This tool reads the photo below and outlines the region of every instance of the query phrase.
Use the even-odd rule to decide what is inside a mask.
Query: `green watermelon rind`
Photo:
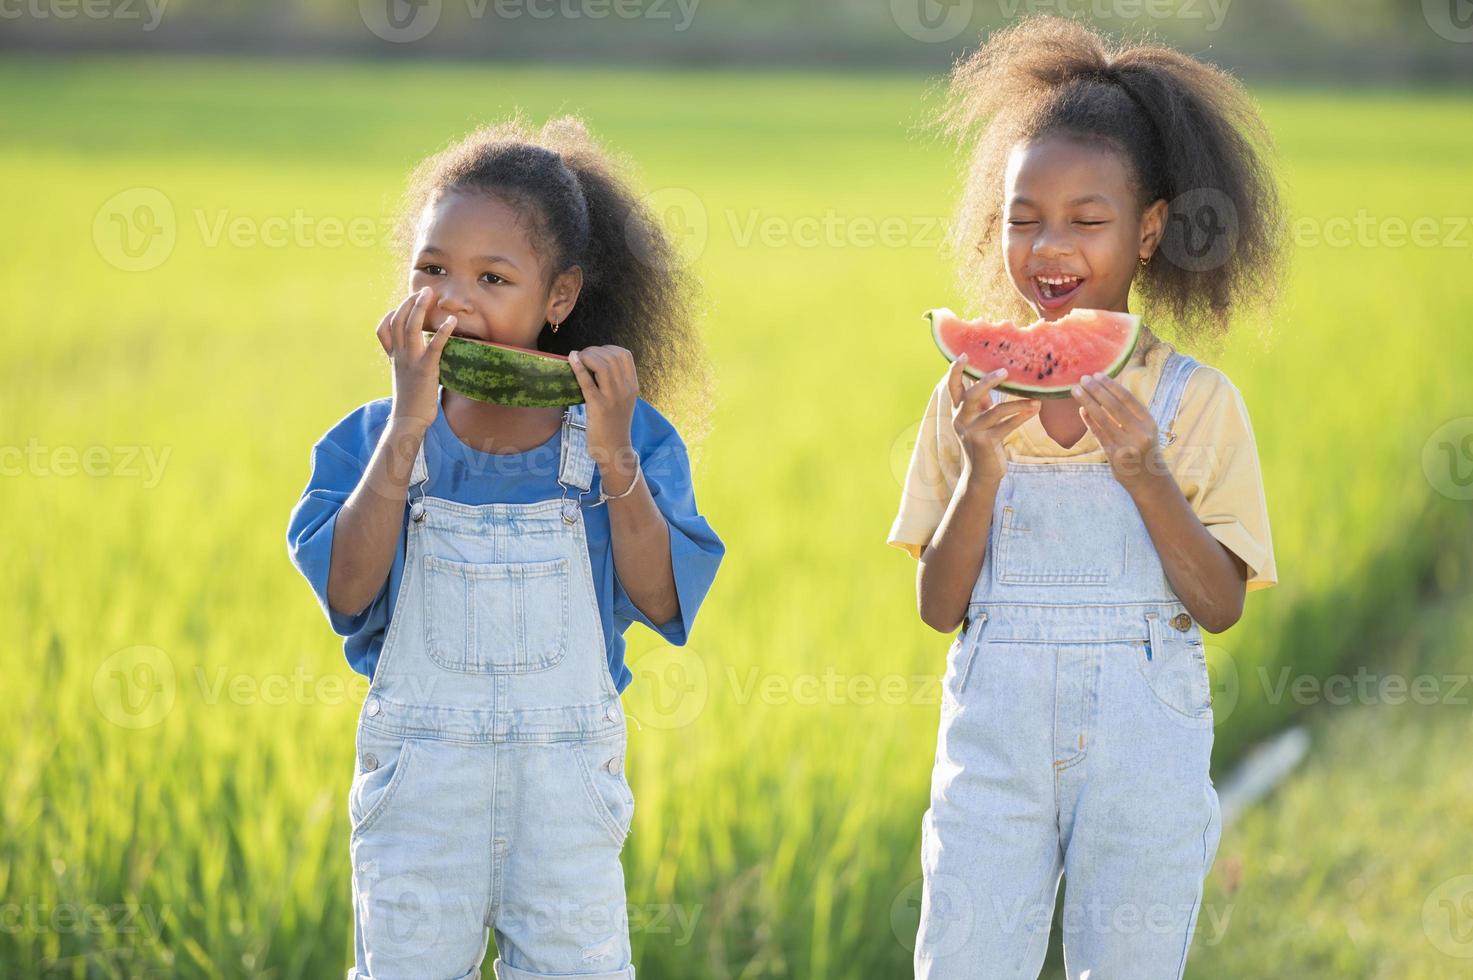
[[[475,400],[515,407],[565,407],[585,400],[568,358],[557,354],[452,335],[441,352],[439,380],[445,388]]]
[[[1053,386],[1036,386],[1004,379],[995,386],[998,390],[1029,398],[1056,399],[1072,397],[1071,385]],[[1133,324],[1130,340],[1116,360],[1104,372],[1112,378],[1118,376],[1128,362],[1138,346],[1143,324],[1142,318],[1135,314],[1118,314],[1128,316]],[[930,322],[933,342],[948,361],[954,361],[957,355],[948,349],[941,339],[937,314],[943,314],[959,320],[955,313],[945,307],[925,312],[922,317]],[[983,376],[983,372],[969,364],[963,367],[963,372],[979,381]]]

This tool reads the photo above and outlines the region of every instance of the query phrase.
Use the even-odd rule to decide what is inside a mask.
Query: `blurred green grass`
[[[1468,588],[1473,536],[1465,534],[1440,564],[1450,595],[1428,604],[1373,660],[1342,671],[1342,680],[1308,717],[1312,751],[1304,767],[1272,797],[1228,830],[1204,894],[1192,973],[1204,977],[1262,976],[1265,964],[1288,964],[1281,975],[1402,980],[1435,980],[1466,975],[1473,948],[1473,843],[1464,827],[1473,799],[1473,778],[1465,761],[1470,728],[1469,650],[1473,648],[1473,607]]]
[[[631,777],[639,811],[625,852],[637,964],[646,977],[895,977],[909,970],[921,813],[927,801],[945,637],[924,628],[914,612],[914,562],[884,544],[916,422],[943,365],[921,328],[920,310],[959,302],[951,269],[935,247],[958,186],[953,152],[917,132],[927,82],[898,76],[606,72],[109,59],[11,61],[1,66],[0,202],[12,228],[0,287],[13,344],[0,366],[4,445],[42,450],[3,485],[0,533],[18,559],[4,564],[3,668],[16,718],[0,735],[6,760],[0,894],[39,918],[0,934],[0,963],[12,974],[316,977],[343,969],[351,950],[346,807],[357,705],[364,689],[284,551],[285,518],[305,483],[310,444],[353,406],[390,391],[373,328],[404,287],[385,247],[330,244],[322,222],[386,219],[412,163],[469,127],[522,106],[534,118],[577,110],[607,144],[637,161],[644,186],[679,204],[707,295],[706,329],[718,378],[711,437],[699,448],[697,495],[729,554],[686,649],[631,629]],[[1260,668],[1318,676],[1367,659],[1416,616],[1440,551],[1469,511],[1428,484],[1422,451],[1439,426],[1466,413],[1470,244],[1394,245],[1386,222],[1473,215],[1465,164],[1473,145],[1473,100],[1439,93],[1261,92],[1302,232],[1369,215],[1371,238],[1345,247],[1305,243],[1274,324],[1249,324],[1216,363],[1242,389],[1257,430],[1282,585],[1250,597],[1244,622],[1211,642],[1219,688],[1218,767],[1301,708],[1264,692]],[[163,193],[178,237],[165,262],[145,272],[122,272],[107,236],[108,201],[141,187]],[[246,236],[299,214],[316,230],[284,247],[210,239],[220,220],[243,219]],[[55,913],[95,903],[146,912],[83,929]],[[101,475],[60,475],[65,447],[105,450]],[[134,446],[163,464],[155,483],[124,460]],[[896,248],[868,243],[887,218],[905,229]]]

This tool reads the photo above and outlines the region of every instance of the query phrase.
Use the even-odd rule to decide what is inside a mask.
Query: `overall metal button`
[[[365,771],[372,771],[378,768],[379,762],[375,754],[371,753],[364,753],[363,760],[363,764]]]
[[[617,775],[620,773],[621,767],[621,761],[619,757],[613,757],[605,765],[606,770],[611,773]]]
[[[1189,629],[1192,623],[1190,616],[1184,612],[1178,614],[1170,620],[1172,626],[1179,631],[1185,631]]]
[[[613,722],[618,721],[618,712],[616,707],[610,706],[607,710],[605,716],[606,721]]]
[[[379,714],[381,707],[377,698],[370,698],[367,703],[366,707],[366,711],[369,716],[375,716]]]

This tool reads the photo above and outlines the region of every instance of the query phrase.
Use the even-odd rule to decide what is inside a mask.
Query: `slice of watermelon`
[[[962,320],[948,308],[927,311],[936,345],[948,360],[953,361],[964,351],[968,356],[965,372],[976,379],[1003,366],[1009,371],[998,389],[1031,398],[1070,398],[1070,388],[1086,375],[1101,372],[1114,377],[1123,369],[1137,346],[1143,321],[1137,315],[1090,309],[1075,309],[1057,320],[1040,319],[1022,328],[1010,321]]]
[[[517,407],[563,407],[584,401],[581,388],[567,356],[459,336],[451,336],[440,353],[439,382],[446,388],[473,399]],[[434,334],[426,331],[426,341]]]

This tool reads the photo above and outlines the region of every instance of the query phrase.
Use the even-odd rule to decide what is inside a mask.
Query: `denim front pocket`
[[[598,820],[615,843],[622,846],[631,828],[635,805],[632,791],[624,771],[624,762],[627,745],[624,736],[614,739],[595,739],[575,744],[573,750],[586,794]]]
[[[996,571],[998,581],[1009,584],[1062,586],[1111,584],[1125,572],[1128,536],[1121,524],[1121,504],[1116,493],[1104,485],[1099,493],[1083,493],[1064,502],[1050,496],[1032,497],[1025,492],[1015,497],[1016,504],[1004,504],[998,517]]]
[[[413,739],[360,728],[357,747],[358,765],[349,793],[349,812],[352,837],[359,837],[378,822],[403,786],[411,767],[415,743]]]
[[[426,650],[431,660],[445,669],[469,673],[523,673],[549,669],[563,660],[567,649],[570,561],[564,557],[545,561],[470,563],[427,554],[423,559],[425,576],[424,599]]]
[[[1211,726],[1214,721],[1210,675],[1201,638],[1194,624],[1188,631],[1180,631],[1163,623],[1158,612],[1146,613],[1148,638],[1141,643],[1137,663],[1143,677],[1156,699],[1186,723],[1196,726]]]
[[[988,617],[987,612],[980,612],[971,618],[966,629],[960,632],[948,650],[946,670],[942,679],[942,713],[955,708],[961,704],[983,643],[983,635]]]

